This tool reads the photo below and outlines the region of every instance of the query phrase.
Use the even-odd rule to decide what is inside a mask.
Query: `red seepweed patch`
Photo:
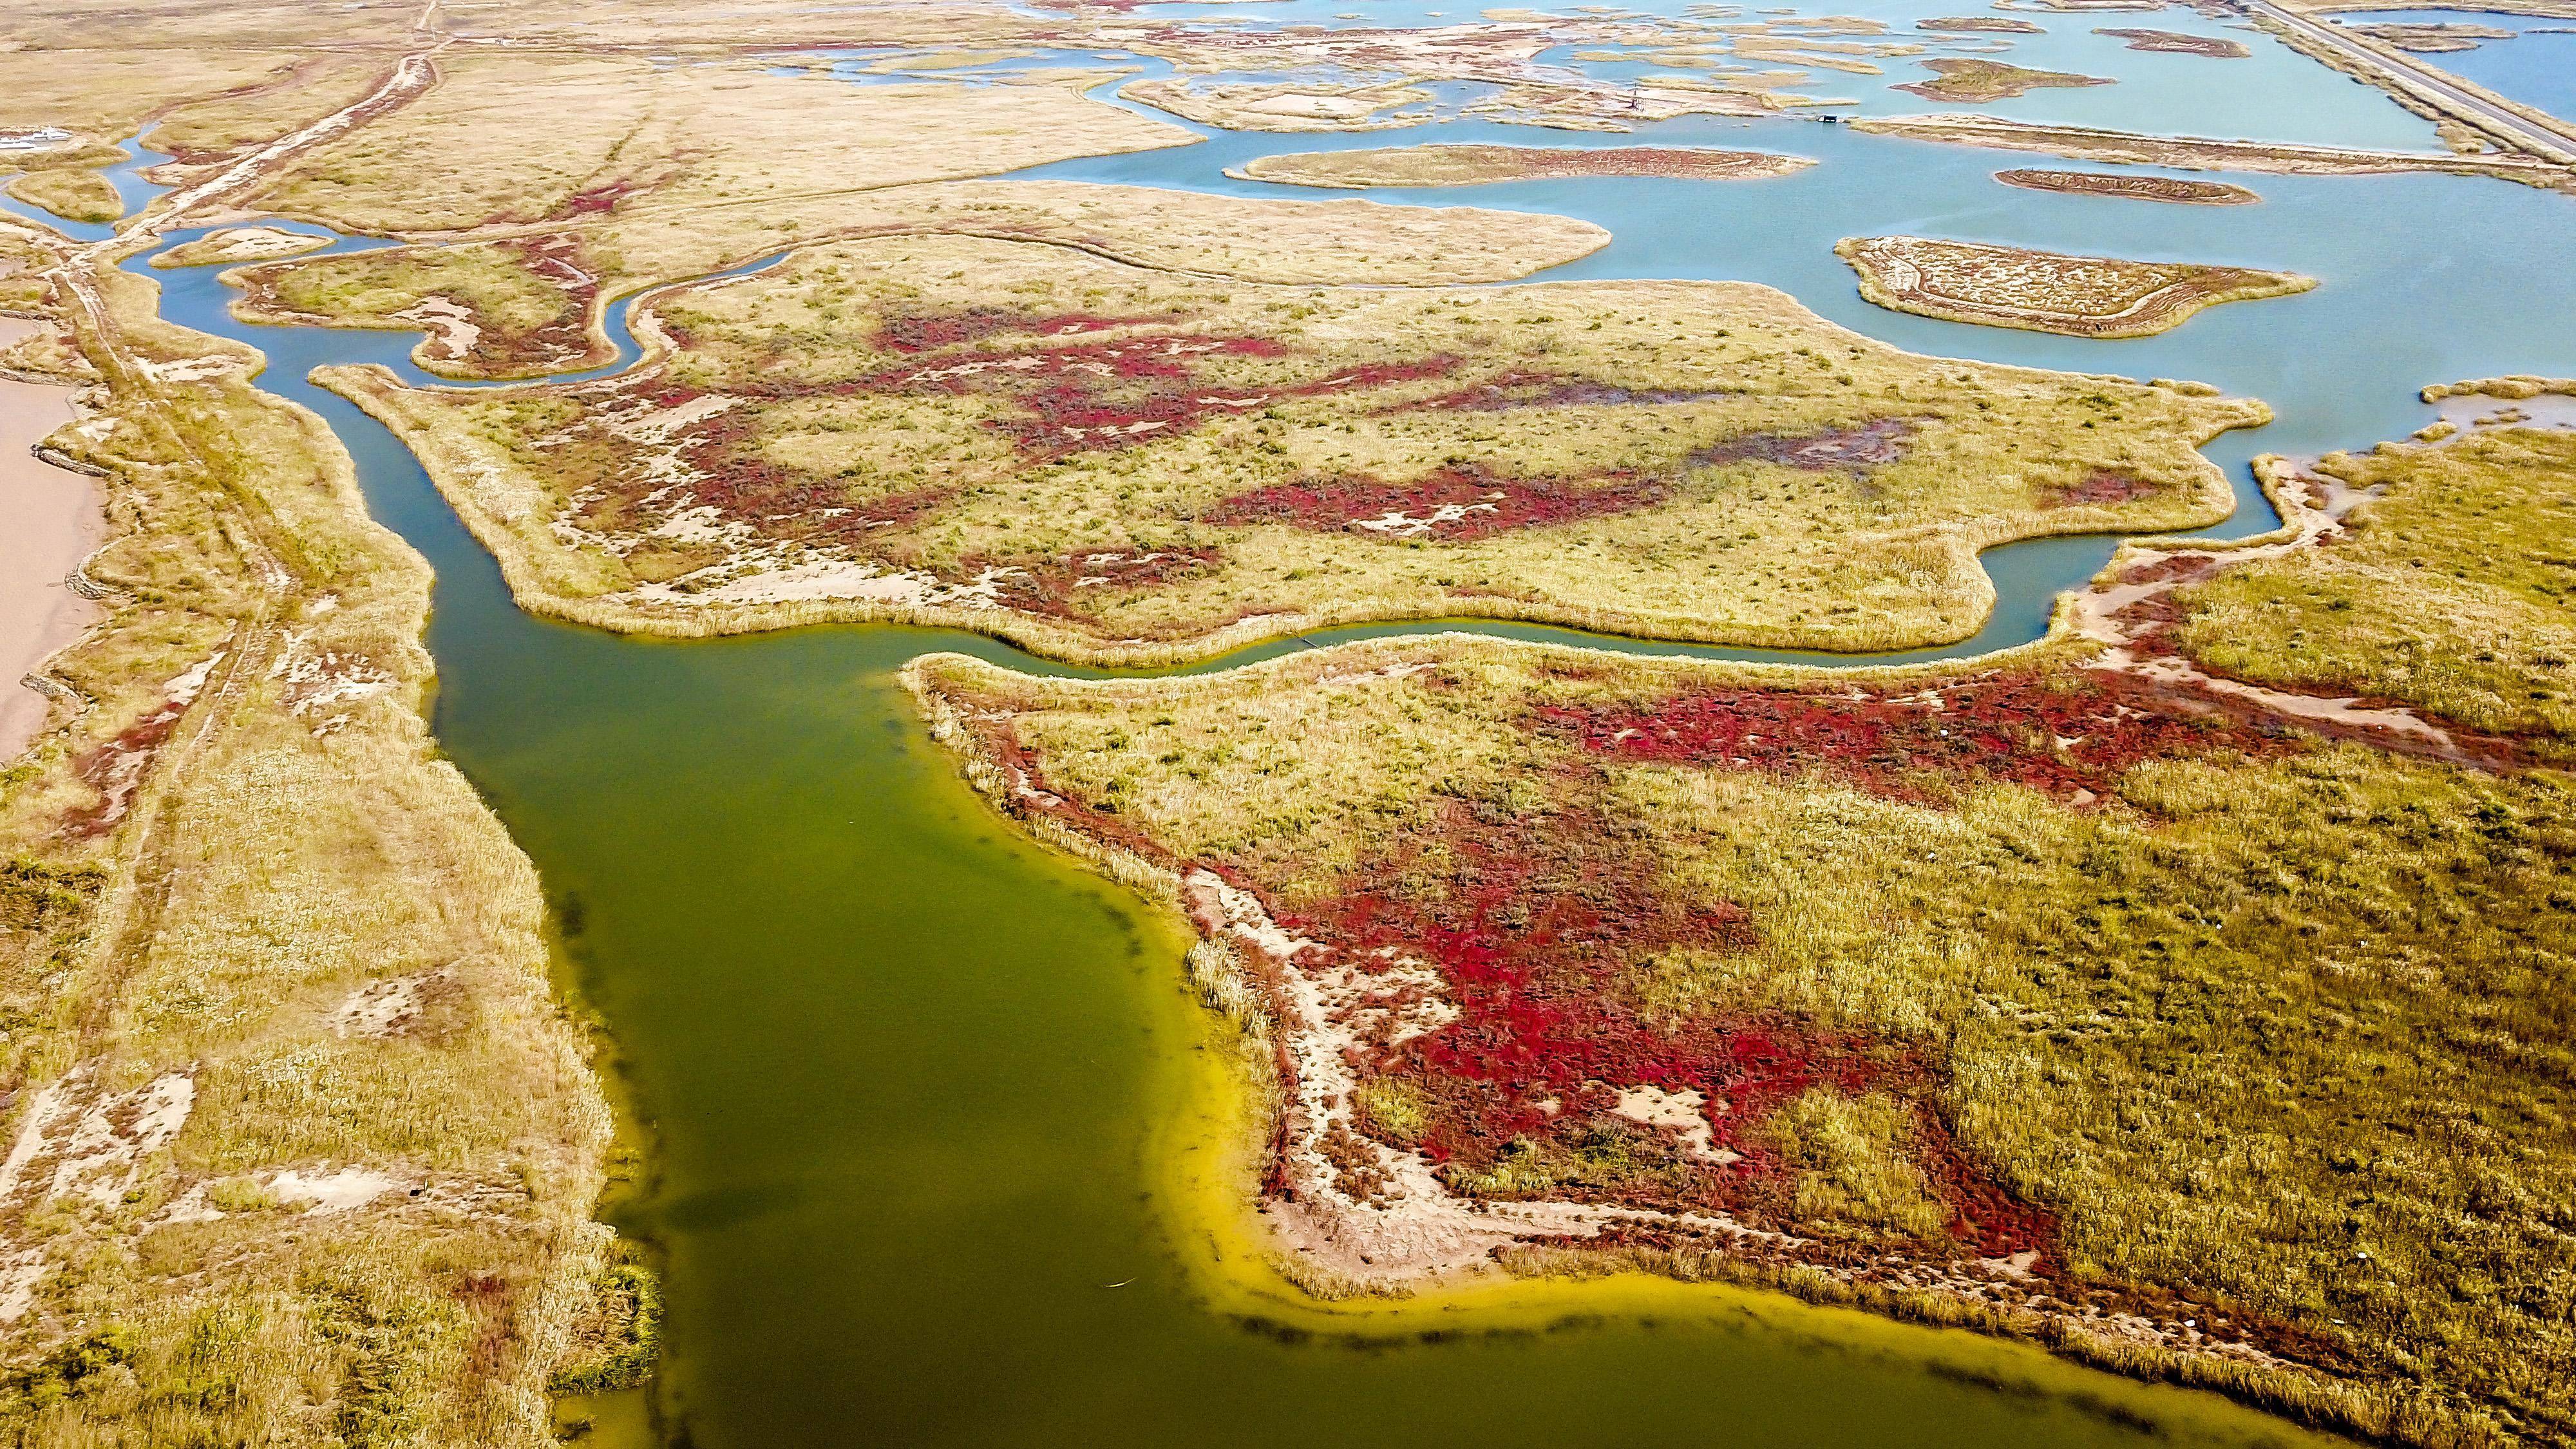
[[[1522,408],[1665,405],[1700,401],[1732,395],[1725,389],[1697,391],[1649,389],[1632,389],[1584,377],[1522,369],[1507,371],[1489,380],[1418,403],[1398,407],[1396,411],[1425,410],[1484,412]]]
[[[1650,1022],[1639,1013],[1632,971],[1639,962],[1677,946],[1735,955],[1758,946],[1757,925],[1733,902],[1684,900],[1657,885],[1650,863],[1628,856],[1612,823],[1597,817],[1493,820],[1453,803],[1433,826],[1436,849],[1404,844],[1353,872],[1353,880],[1404,882],[1400,891],[1366,884],[1305,911],[1282,913],[1280,924],[1365,970],[1411,956],[1436,969],[1455,1019],[1428,1034],[1393,1042],[1380,1032],[1359,1046],[1362,1079],[1401,1079],[1429,1106],[1428,1128],[1414,1143],[1455,1183],[1481,1183],[1508,1155],[1538,1151],[1577,1161],[1609,1137],[1660,1140],[1649,1174],[1617,1181],[1555,1180],[1531,1195],[1784,1219],[1794,1178],[1763,1130],[1780,1106],[1817,1086],[1852,1096],[1885,1091],[1913,1104],[1919,1123],[1914,1158],[1954,1217],[1951,1236],[1990,1255],[2044,1247],[2054,1236],[2048,1215],[2015,1199],[1968,1160],[1934,1110],[1935,1074],[1914,1050],[1862,1032],[1829,1029],[1785,1012],[1752,1009],[1675,1024]],[[1650,1128],[1615,1113],[1621,1091],[1641,1087],[1703,1095],[1711,1145],[1730,1162],[1690,1154],[1669,1128]]]
[[[1036,316],[1000,308],[976,308],[960,313],[894,313],[883,317],[876,335],[876,345],[883,350],[907,354],[943,349],[1012,334],[1042,338],[1059,338],[1132,326],[1167,325],[1176,320],[1176,313],[1115,317],[1073,313]]]
[[[992,419],[989,425],[1013,437],[1026,452],[1046,458],[1121,447],[1185,433],[1211,417],[1251,413],[1278,401],[1373,388],[1448,374],[1457,361],[1444,355],[1408,362],[1369,364],[1310,381],[1234,388],[1202,380],[1198,364],[1217,357],[1283,359],[1289,350],[1273,338],[1166,331],[1105,341],[1065,343],[1056,339],[1171,319],[1108,318],[1073,314],[1045,318],[968,314],[897,319],[879,337],[895,352],[934,351],[1009,333],[1029,333],[1047,339],[1034,346],[966,351],[804,392],[810,395],[933,393],[993,395],[1014,403],[1021,415]]]
[[[2127,471],[2104,469],[2094,472],[2078,483],[2051,488],[2043,497],[2043,506],[2056,507],[2121,504],[2164,495],[2171,491],[2168,484]]]
[[[1440,468],[1410,483],[1387,482],[1365,475],[1273,485],[1230,497],[1202,516],[1203,521],[1220,524],[1284,524],[1321,531],[1352,529],[1395,539],[1472,540],[1520,528],[1572,522],[1654,506],[1670,496],[1670,480],[1621,474],[1585,481],[1510,478],[1471,466]]]
[[[1896,462],[1903,456],[1917,426],[1913,419],[1883,417],[1855,427],[1826,429],[1803,434],[1751,433],[1723,440],[1691,454],[1686,465],[1700,467],[1739,461],[1756,461],[1816,472],[1875,467]]]
[[[968,559],[970,573],[993,565],[1013,570],[1001,583],[997,596],[1009,606],[1030,612],[1067,616],[1075,613],[1074,605],[1093,590],[1112,592],[1174,583],[1204,573],[1220,555],[1214,548],[1172,546],[1140,550],[1087,549],[1050,560]]]
[[[556,210],[555,217],[563,218],[612,212],[624,198],[642,189],[637,178],[626,177],[598,185],[573,194]]]
[[[2088,675],[2055,688],[2033,674],[1997,674],[1902,695],[1856,688],[1835,692],[1744,688],[1695,691],[1649,705],[1545,706],[1536,713],[1537,728],[1568,736],[1586,750],[1633,758],[1762,771],[1788,777],[1822,769],[1883,798],[1919,804],[1938,803],[1926,777],[2005,781],[2080,800],[2108,793],[2122,773],[2137,763],[2229,750],[2273,758],[2306,747],[2306,737],[2286,726],[2248,721],[2219,713],[2185,713],[2163,697],[2115,677]]]

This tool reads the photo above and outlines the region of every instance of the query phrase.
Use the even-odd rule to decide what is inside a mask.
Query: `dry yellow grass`
[[[787,248],[848,236],[942,234],[1030,240],[1152,268],[1258,281],[1399,285],[1505,281],[1580,257],[1608,242],[1605,229],[1569,218],[1464,208],[1396,207],[1361,201],[1303,202],[1240,199],[1086,183],[969,181],[902,186],[802,198],[783,223],[771,209],[734,208],[639,215],[580,226],[538,228],[497,241],[400,248],[237,271],[229,277],[248,292],[235,309],[248,318],[320,325],[424,329],[415,360],[427,370],[464,379],[529,376],[607,361],[611,349],[600,324],[607,299],[661,282],[701,275]]]
[[[2568,1082],[2568,788],[2558,776],[2494,777],[2320,742],[2258,759],[2185,743],[2116,771],[2093,804],[2009,783],[2009,763],[1871,775],[1858,755],[1755,766],[1576,742],[1564,719],[1695,718],[1676,698],[1790,686],[1966,703],[1982,673],[1797,675],[1447,637],[1353,645],[1197,679],[1081,683],[1035,679],[949,655],[916,661],[911,677],[937,706],[1024,749],[1038,787],[1064,797],[1038,823],[1226,872],[1331,947],[1344,900],[1363,894],[1508,942],[1631,883],[1677,910],[1730,904],[1745,914],[1731,945],[1691,954],[1598,943],[1599,1008],[1629,996],[1669,1027],[1744,1020],[1866,1035],[1934,1064],[1940,1115],[1968,1155],[2056,1221],[2037,1301],[1773,1266],[1723,1246],[1612,1260],[1692,1275],[1750,1277],[1795,1291],[2037,1336],[2109,1367],[2208,1384],[2372,1436],[2429,1444],[2557,1440],[2576,1428],[2576,1335],[2558,1307],[2576,1248],[2558,1209],[2576,1190]],[[1783,1102],[1767,1125],[1798,1231],[1938,1254],[1941,1235],[1898,1143],[1910,1129],[1875,1096],[1831,1093]],[[1581,1157],[1618,1190],[1651,1194],[1675,1162],[1632,1135]],[[2001,671],[2073,700],[2103,686],[2051,646]],[[1493,918],[1460,901],[1528,860],[1564,860]],[[1363,1095],[1396,1108],[1373,1132],[1402,1146],[1427,1120],[1396,1077]],[[1977,757],[2048,763],[2079,747],[2004,730]],[[2066,1308],[2124,1302],[2171,1333],[2122,1337]],[[1517,1197],[1533,1183],[1452,1173],[1457,1190]],[[2218,1341],[2239,1334],[2279,1360],[2229,1356]],[[1518,1260],[1533,1268],[1585,1271],[1581,1255]],[[1397,950],[1441,961],[1439,941],[1407,936]],[[997,804],[1039,818],[1030,797],[1004,787]],[[1524,1152],[1512,1170],[1571,1171]]]
[[[1474,612],[1705,639],[1866,649],[1961,636],[1978,626],[1992,600],[1977,549],[2032,534],[2186,525],[2222,516],[2229,494],[2195,444],[2266,416],[2259,405],[2176,388],[1917,358],[1829,326],[1774,290],[1738,284],[1582,283],[1475,292],[1276,288],[1176,278],[1036,245],[925,237],[816,247],[761,275],[664,298],[650,320],[688,339],[671,359],[613,384],[463,393],[403,390],[364,370],[328,375],[411,441],[532,608],[618,627],[703,633],[842,617],[936,618],[1084,658],[1175,658],[1325,622]]]
[[[23,173],[7,183],[9,195],[59,217],[76,222],[95,223],[114,221],[123,213],[122,201],[112,184],[97,171],[73,168],[53,168]]]
[[[1292,133],[1400,128],[1424,121],[1432,93],[1409,83],[1247,82],[1207,82],[1177,77],[1131,81],[1120,92],[1128,98],[1194,121],[1230,130]]]
[[[2020,96],[2034,89],[2094,87],[2113,83],[2106,78],[2026,68],[1996,61],[1972,59],[1932,59],[1921,63],[1936,74],[1933,79],[1894,87],[1935,100],[1976,104]]]
[[[0,1429],[16,1442],[68,1445],[215,1443],[545,1445],[546,1387],[603,1270],[607,1231],[590,1222],[609,1124],[578,1033],[553,1004],[535,873],[455,769],[435,756],[421,713],[431,665],[419,642],[430,578],[418,556],[366,517],[344,456],[320,425],[251,391],[246,353],[157,323],[146,284],[111,271],[94,276],[99,312],[68,304],[61,316],[102,378],[91,425],[57,440],[112,488],[115,537],[88,573],[117,591],[99,628],[58,661],[59,726],[0,776],[0,1001],[17,1168],[1,1174]],[[138,364],[197,361],[189,382]]]
[[[0,52],[0,128],[58,126],[90,141],[124,139],[162,108],[276,80],[294,70],[295,56],[267,51],[154,46],[130,43],[99,44],[111,23],[65,19],[66,26],[80,37],[77,46],[30,45]],[[11,7],[10,38],[27,42],[45,26],[42,4],[26,9]]]
[[[2367,453],[2331,455],[2314,468],[2343,486],[2373,495],[2352,514],[2351,536],[2333,546],[2226,571],[2186,591],[2182,646],[2206,666],[2225,674],[2292,689],[2402,701],[2478,731],[2576,736],[2576,466],[2576,436],[2561,429],[2476,429],[2434,446],[2387,444]]]
[[[274,211],[367,232],[427,232],[641,211],[754,210],[763,225],[792,226],[801,199],[901,183],[973,176],[1072,157],[1187,144],[1190,132],[1085,99],[1073,82],[975,87],[936,83],[858,86],[826,79],[774,75],[760,62],[659,67],[643,59],[484,51],[443,55],[439,87],[413,106],[359,130],[287,171],[261,198]]]

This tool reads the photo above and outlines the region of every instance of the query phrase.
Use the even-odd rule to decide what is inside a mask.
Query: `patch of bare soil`
[[[70,388],[0,377],[0,762],[18,755],[45,725],[49,697],[19,684],[49,656],[78,637],[97,616],[96,605],[65,582],[105,537],[103,502],[93,481],[41,459],[34,450],[47,435],[75,420]],[[0,348],[11,345],[36,331],[36,323],[0,317]]]

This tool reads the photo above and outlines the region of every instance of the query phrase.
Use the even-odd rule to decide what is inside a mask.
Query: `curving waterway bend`
[[[1206,1201],[1232,1185],[1211,1167],[1228,1115],[1179,974],[1177,925],[1017,836],[968,792],[924,734],[893,672],[918,652],[951,648],[1033,671],[1072,672],[967,633],[851,626],[688,644],[611,636],[527,617],[405,449],[375,422],[304,379],[321,363],[379,362],[417,383],[408,334],[255,327],[235,320],[211,269],[153,271],[169,320],[261,348],[266,389],[323,417],[350,452],[370,507],[435,567],[436,733],[541,868],[582,994],[608,1023],[636,1115],[652,1125],[653,1177],[615,1212],[665,1253],[670,1314],[655,1426],[634,1397],[597,1404],[603,1439],[731,1445],[2069,1445],[2302,1443],[2305,1434],[2216,1398],[2089,1373],[2025,1348],[1723,1290],[1643,1282],[1513,1289],[1496,1300],[1371,1316],[1309,1312],[1263,1286]],[[1743,186],[1584,180],[1385,197],[1553,210],[1601,221],[1618,240],[1550,277],[1727,276],[1777,284],[1834,320],[1913,350],[2061,368],[2199,378],[2272,401],[2282,420],[2210,447],[2248,505],[2218,533],[2270,526],[2243,464],[2252,453],[2364,445],[2420,425],[2422,382],[2514,371],[2576,373],[2576,276],[2521,239],[2565,228],[2567,198],[2449,177],[2255,178],[2265,206],[2201,210],[2007,190],[1986,176],[2021,159],[1776,122],[1680,121],[1616,141],[1763,146],[1821,158],[1800,176]],[[2296,268],[2324,278],[2310,295],[2214,311],[2163,338],[2114,345],[1959,327],[1867,308],[1829,250],[1837,235],[1897,231]],[[2036,636],[2055,593],[2098,570],[2111,541],[2067,538],[1990,550],[1997,619],[1961,645],[1865,660],[1589,640],[1702,655],[1850,663],[1969,654]],[[1202,144],[1028,172],[1242,193],[1313,195],[1222,178],[1251,154],[1385,141],[1386,137],[1210,135]],[[2284,108],[2359,104],[2314,67]],[[1531,134],[1453,122],[1443,140]],[[635,355],[621,303],[610,317],[623,366]],[[1478,623],[1480,631],[1579,640],[1567,631]],[[1423,630],[1410,624],[1338,630],[1313,640]],[[1304,647],[1280,640],[1204,668]]]

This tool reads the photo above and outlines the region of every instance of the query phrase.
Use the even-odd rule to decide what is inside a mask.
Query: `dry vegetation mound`
[[[2105,339],[2148,336],[2173,329],[2206,307],[2225,302],[2283,296],[2313,289],[2314,278],[2251,269],[2072,256],[2007,246],[1912,237],[1846,238],[1836,249],[1858,273],[1862,294],[1876,305],[1944,320]]]
[[[399,429],[509,570],[528,605],[621,626],[699,633],[835,617],[936,617],[1085,657],[1181,657],[1330,619],[1502,614],[1699,637],[1871,646],[1969,633],[1991,598],[1974,551],[2009,537],[2215,519],[2227,508],[2225,483],[2192,445],[2264,416],[2259,406],[2160,387],[1915,358],[1828,326],[1774,291],[1737,284],[1601,283],[1468,292],[1285,288],[1178,278],[1022,243],[933,236],[811,247],[769,273],[669,296],[647,319],[677,350],[657,367],[580,386],[455,394],[403,390],[364,372],[333,380]]]
[[[12,197],[69,221],[94,224],[116,221],[124,212],[123,202],[113,185],[98,171],[68,167],[44,169],[25,173],[9,181],[6,188]]]
[[[1067,158],[1188,144],[1190,132],[1084,98],[1080,79],[1041,75],[1029,83],[979,88],[943,83],[855,85],[823,78],[777,75],[757,62],[659,66],[641,59],[483,50],[442,57],[440,85],[419,100],[288,169],[261,197],[269,210],[356,231],[406,233],[562,221],[642,210],[727,212],[778,240],[806,197],[909,182],[974,176]]]
[[[2112,84],[2111,79],[2025,68],[1991,60],[1943,58],[1922,61],[1923,66],[1936,74],[1932,80],[1896,85],[1895,89],[1937,100],[1975,104],[2016,97],[2035,89],[2088,87]]]
[[[2214,671],[2277,686],[2402,702],[2482,731],[2576,739],[2576,433],[2563,429],[2507,428],[2473,431],[2434,446],[2391,444],[2367,453],[2331,455],[2313,469],[2364,498],[2337,545],[2226,572],[2189,589],[2180,647]]]
[[[2095,30],[2096,34],[2124,40],[2128,49],[2147,52],[2186,54],[2215,58],[2248,58],[2252,52],[2245,44],[2229,38],[2140,28],[2105,28]]]
[[[226,228],[155,253],[150,263],[156,267],[174,268],[272,260],[319,250],[331,244],[328,237],[270,227]]]
[[[2006,184],[2030,189],[2194,205],[2239,205],[2260,201],[2257,192],[2234,184],[2157,176],[2023,169],[1996,172],[1996,179]]]

